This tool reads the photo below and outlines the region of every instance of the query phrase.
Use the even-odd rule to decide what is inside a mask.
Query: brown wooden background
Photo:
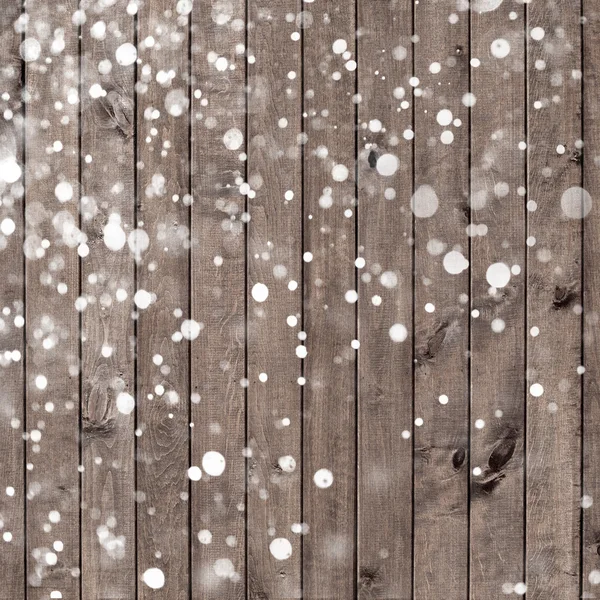
[[[600,6],[596,0],[471,0],[384,0],[194,0],[54,0],[3,0],[0,12],[0,223],[0,586],[0,600],[244,599],[494,600],[526,594],[527,600],[565,600],[600,597],[600,423],[598,346],[600,298],[600,128]],[[105,227],[117,214],[125,235],[138,228],[148,233],[149,248],[113,251],[103,242]],[[575,185],[591,193],[592,209],[585,218],[567,218],[561,204],[562,193]],[[186,472],[214,450],[227,460],[224,474],[191,482]],[[411,212],[411,195],[424,184],[432,187],[440,201],[436,214],[422,219]],[[497,261],[514,268],[508,286],[490,292],[485,272]],[[137,64],[119,65],[115,53],[124,42],[138,46]],[[450,251],[461,252],[470,266],[451,275],[442,263]],[[268,548],[275,537],[291,541],[292,557],[277,561]],[[150,567],[162,570],[166,584],[154,591],[141,578]],[[388,152],[400,159],[394,175],[381,175],[377,160]],[[188,318],[203,324],[196,340],[181,339],[180,326]],[[137,399],[131,414],[118,411],[116,398],[125,391]],[[333,485],[320,489],[312,479],[322,467],[333,472]],[[136,312],[135,290],[156,294],[153,304]],[[234,127],[244,136],[238,148],[227,148],[223,136]],[[54,191],[61,181],[71,184],[74,196],[61,204]],[[32,38],[40,42],[39,59],[20,60]],[[268,285],[268,300],[257,303],[250,293],[256,283]],[[388,329],[404,324],[407,339],[394,343]],[[438,111],[451,110],[454,123],[439,125]],[[211,532],[211,544],[200,543],[198,532]],[[529,392],[534,383],[543,385],[542,396]],[[23,176],[14,178],[15,158]]]

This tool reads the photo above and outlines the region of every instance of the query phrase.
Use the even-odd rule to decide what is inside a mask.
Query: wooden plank
[[[138,264],[135,302],[139,314],[137,326],[137,427],[140,432],[137,449],[138,472],[137,539],[137,571],[142,581],[138,587],[138,598],[158,598],[152,586],[159,571],[165,581],[159,592],[161,598],[178,599],[188,598],[189,572],[189,481],[187,474],[189,463],[189,344],[181,332],[189,329],[184,324],[189,318],[189,204],[189,113],[188,16],[185,2],[176,6],[169,0],[155,0],[140,5],[137,14],[138,40],[137,131],[137,226],[148,232],[149,246]],[[162,583],[159,574],[155,583]]]
[[[469,220],[469,113],[461,101],[469,85],[469,13],[458,13],[456,22],[448,16],[455,13],[456,3],[452,0],[415,4],[415,32],[419,41],[415,45],[415,73],[420,82],[415,90],[415,198],[413,204],[415,216],[415,306],[414,453],[414,596],[422,600],[463,599],[468,596],[468,559],[469,403],[468,382],[469,302],[469,242],[466,231]],[[453,123],[456,118],[460,120],[460,127]]]
[[[303,268],[305,345],[304,374],[303,498],[303,520],[309,528],[303,547],[303,571],[304,597],[311,599],[354,598],[356,587],[355,556],[356,430],[356,351],[350,346],[356,336],[355,215],[355,137],[353,97],[356,91],[354,2],[327,1],[307,5],[300,18],[304,48],[304,103],[306,142],[304,154],[304,188],[303,251],[311,253],[312,259]],[[337,40],[345,41],[348,55],[336,55],[332,47]]]
[[[583,221],[584,249],[583,265],[584,299],[584,363],[585,367],[583,395],[583,479],[582,502],[583,512],[582,531],[583,541],[582,572],[582,598],[593,598],[599,595],[598,589],[600,566],[600,472],[596,458],[600,449],[600,426],[599,349],[598,292],[600,288],[600,274],[598,270],[600,219],[598,208],[595,204]],[[584,21],[582,42],[583,46],[583,135],[585,146],[583,156],[583,188],[592,194],[595,203],[599,180],[597,157],[600,151],[600,139],[596,124],[600,115],[599,95],[600,53],[597,42],[600,31],[600,12],[597,5],[587,0],[583,0]]]
[[[278,0],[265,7],[263,1],[251,0],[248,6],[250,27],[247,53],[255,58],[248,65],[248,182],[256,195],[249,196],[247,309],[248,395],[248,446],[252,453],[249,463],[248,498],[248,592],[250,598],[300,598],[302,593],[301,535],[293,526],[301,523],[302,478],[301,413],[301,388],[298,383],[301,372],[301,362],[295,352],[302,325],[302,287],[290,292],[289,281],[301,282],[302,258],[302,151],[301,147],[302,119],[301,39],[295,20],[287,19],[287,15],[301,12],[303,6],[296,0]],[[257,301],[257,290],[265,285],[269,294],[266,302]]]
[[[134,202],[134,174],[135,164],[133,134],[135,65],[120,65],[116,54],[124,43],[134,44],[134,17],[127,12],[128,0],[121,0],[104,8],[100,5],[90,12],[82,30],[81,48],[83,113],[81,139],[82,189],[82,229],[87,237],[88,254],[82,258],[82,293],[89,305],[82,314],[82,421],[83,425],[82,462],[84,469],[82,480],[82,595],[86,598],[129,599],[135,597],[136,581],[135,548],[135,486],[134,443],[135,415],[132,401],[135,394],[133,305],[135,264],[126,236],[135,241]],[[104,61],[109,61],[112,68],[107,74]]]
[[[246,473],[244,450],[246,444],[245,381],[245,329],[246,243],[244,225],[245,201],[242,184],[246,179],[245,156],[246,147],[245,48],[245,4],[242,0],[226,3],[215,1],[194,4],[193,18],[192,71],[195,76],[192,117],[192,186],[194,201],[192,212],[192,316],[204,326],[199,338],[192,345],[192,420],[194,424],[192,443],[192,464],[203,469],[202,480],[192,484],[192,558],[193,592],[209,600],[237,600],[246,597],[245,533]],[[227,462],[222,476],[210,476],[204,471],[203,460],[207,452],[219,452]],[[237,150],[227,149],[224,138],[229,131],[228,144]]]
[[[470,597],[474,600],[481,598],[504,598],[508,590],[521,591],[524,583],[524,447],[525,409],[524,401],[525,277],[525,151],[518,146],[525,140],[524,74],[525,62],[523,6],[505,3],[494,11],[473,11],[471,19],[471,56],[475,61],[471,68],[471,90],[476,102],[471,111],[471,310],[473,315],[471,329],[471,467],[481,471],[471,477],[470,566]],[[501,86],[503,94],[496,93]]]
[[[539,327],[539,335],[527,339],[527,469],[526,484],[527,600],[575,598],[579,596],[580,541],[580,428],[581,410],[580,377],[576,371],[581,362],[581,220],[576,205],[581,205],[581,151],[576,146],[581,136],[580,19],[580,1],[565,5],[552,2],[533,3],[527,7],[528,111],[528,202],[534,202],[528,216],[527,331]],[[576,189],[563,196],[572,186]]]
[[[8,172],[1,177],[0,188],[0,256],[3,267],[3,276],[0,281],[0,368],[2,387],[0,399],[0,454],[3,466],[0,476],[0,531],[3,546],[0,562],[4,580],[0,592],[2,600],[25,598],[24,547],[25,543],[24,526],[24,446],[22,436],[24,428],[24,408],[23,401],[25,352],[23,322],[24,314],[24,266],[22,248],[24,237],[24,181],[22,176],[23,154],[23,109],[21,99],[22,64],[19,53],[21,39],[20,28],[15,26],[21,13],[20,2],[11,2],[0,12],[0,54],[3,58],[0,73],[0,112],[3,116],[0,126],[0,163]]]
[[[378,3],[376,11],[368,1],[358,1],[358,53],[360,64],[358,71],[358,91],[360,95],[358,135],[358,246],[361,259],[358,308],[359,313],[358,392],[358,581],[360,598],[375,599],[403,598],[410,596],[412,583],[412,441],[401,432],[412,431],[413,409],[412,378],[412,263],[413,227],[410,203],[413,178],[412,131],[412,107],[401,104],[406,101],[399,89],[410,90],[409,80],[412,75],[412,5],[394,0]],[[395,324],[402,324],[408,332],[402,343],[391,340],[390,329]],[[400,159],[398,169],[391,175],[380,174],[390,154]]]
[[[80,544],[79,405],[79,316],[75,306],[79,293],[79,260],[77,249],[79,241],[79,104],[78,27],[70,22],[78,4],[70,1],[54,7],[42,0],[32,0],[27,3],[28,24],[25,35],[26,55],[26,238],[24,247],[26,258],[26,352],[27,506],[26,511],[28,600],[43,600],[58,591],[65,598],[80,598]]]

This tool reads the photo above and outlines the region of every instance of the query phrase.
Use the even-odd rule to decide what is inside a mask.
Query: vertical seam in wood
[[[585,216],[582,211],[581,222],[580,272],[581,284],[581,306],[580,327],[581,333],[580,364],[585,367],[585,285]],[[585,97],[584,88],[585,84],[584,71],[584,0],[580,0],[580,68],[581,72],[580,99],[581,103],[580,120],[580,138],[582,142],[582,156],[585,155],[584,135],[585,117]],[[584,490],[584,406],[585,398],[584,393],[585,389],[584,382],[585,370],[580,377],[580,500],[583,496]],[[579,597],[582,597],[583,591],[584,513],[582,502],[580,501],[579,514],[579,527],[580,531],[579,550]],[[585,167],[586,161],[582,158],[580,176],[580,186],[584,191],[585,177]],[[582,200],[581,204],[583,212],[584,204]]]
[[[193,241],[192,228],[192,212],[194,201],[192,193],[192,171],[194,163],[192,159],[193,146],[192,141],[192,121],[193,107],[192,84],[192,44],[193,4],[187,20],[188,30],[187,42],[188,76],[188,83],[187,87],[188,99],[188,176],[187,180],[189,197],[188,212],[189,241],[188,254],[188,304],[187,311],[192,320],[192,245]],[[192,481],[188,475],[187,479],[188,491],[188,524],[187,528],[188,540],[188,597],[192,599],[193,589],[193,563],[192,558],[193,542],[192,519]],[[188,396],[186,400],[188,408],[188,470],[192,465],[192,406],[191,402],[192,386],[192,340],[188,339],[187,344],[188,351],[187,362],[188,369],[187,378]]]
[[[304,188],[305,147],[306,143],[304,123],[304,29],[300,27],[300,66],[301,76],[300,93],[301,113],[300,117],[301,137],[301,171],[300,176],[301,194],[300,225],[301,229],[300,252],[300,278],[301,300],[300,311],[301,331],[304,331],[304,302],[305,298],[304,265],[303,257],[305,249],[304,224],[305,197]],[[304,384],[300,388],[300,461],[301,465],[300,474],[300,521],[302,529],[300,539],[300,595],[304,598],[304,537],[303,533],[304,519],[304,470],[305,466],[304,455]],[[305,375],[304,361],[300,359],[300,374],[303,379]]]
[[[22,414],[22,425],[23,479],[23,583],[24,589],[23,598],[27,599],[27,559],[28,549],[27,542],[28,538],[27,532],[27,445],[25,436],[27,424],[27,315],[27,259],[24,251],[22,255],[23,279],[22,287],[23,295],[23,303],[22,310],[25,323],[22,334],[23,346],[22,359],[23,363]],[[23,165],[23,188],[22,213],[22,241],[24,245],[26,237],[26,212],[27,190],[26,145],[26,105],[25,101],[26,81],[26,73],[27,69],[25,61],[20,60],[21,68],[20,74],[21,90],[20,104],[22,113],[21,136],[21,146]],[[21,30],[20,40],[21,44],[25,41],[27,24]],[[26,16],[26,0],[21,0],[21,15]]]
[[[528,381],[527,377],[528,361],[528,284],[529,278],[527,241],[529,232],[529,213],[527,206],[529,191],[529,96],[529,84],[528,80],[529,66],[528,50],[529,46],[528,27],[528,12],[527,3],[523,3],[524,35],[524,132],[526,147],[524,159],[525,163],[524,168],[525,187],[526,191],[524,201],[524,280],[524,344],[523,367],[523,501],[523,582],[527,585],[527,476],[528,460],[527,462],[528,424],[527,420],[528,414]]]
[[[244,347],[244,438],[245,449],[249,447],[248,426],[248,388],[249,384],[248,361],[248,280],[249,262],[248,258],[250,221],[249,216],[249,196],[244,194],[244,212],[245,216],[244,237]],[[245,48],[244,61],[244,79],[245,127],[244,136],[246,160],[244,181],[248,183],[249,173],[249,144],[248,140],[249,130],[249,104],[248,53],[249,35],[248,31],[249,17],[249,4],[250,0],[246,0],[245,4],[244,29],[244,44]],[[249,586],[248,561],[248,552],[249,548],[248,539],[249,522],[248,465],[248,458],[244,458],[244,524],[245,534],[244,538],[245,550],[244,557],[245,597],[249,600],[251,596]]]
[[[355,491],[354,514],[354,533],[353,580],[354,597],[358,599],[358,580],[359,526],[359,462],[359,396],[358,371],[360,348],[356,348],[354,356],[354,440],[355,445],[354,452],[354,477]],[[359,233],[359,201],[358,180],[359,174],[358,163],[359,97],[359,49],[358,8],[359,0],[354,0],[354,14],[355,60],[357,67],[354,73],[354,129],[354,195],[355,199],[354,214],[354,259],[358,257]],[[358,299],[354,306],[354,314],[355,320],[354,327],[355,339],[359,340],[359,309],[360,303],[358,270],[353,263],[354,273],[354,284]]]
[[[78,558],[79,568],[79,577],[78,581],[79,599],[83,598],[83,592],[82,525],[83,521],[82,508],[82,497],[84,470],[83,465],[83,437],[82,416],[83,394],[83,311],[78,311],[78,395],[79,399],[78,406],[78,500],[79,532],[79,554]],[[82,81],[82,70],[83,66],[82,53],[82,36],[83,26],[80,22],[77,28],[78,38],[78,96],[79,100],[78,107],[78,139],[77,143],[78,202],[79,206],[78,223],[79,230],[82,231],[82,192],[83,188],[81,155],[82,151],[82,92],[83,88]],[[83,296],[82,268],[83,257],[78,256],[78,297]],[[81,1],[77,8],[81,10]]]
[[[136,434],[138,425],[138,323],[137,317],[133,322],[133,389],[135,401],[134,406],[134,488],[135,492],[134,503],[134,539],[135,585],[135,599],[137,600],[139,593],[138,539],[138,462],[137,458],[138,452],[138,438]],[[134,198],[133,215],[133,228],[137,229],[138,217],[138,170],[137,166],[138,158],[138,98],[136,86],[138,74],[138,65],[136,60],[133,66],[134,85],[133,90],[133,191]],[[138,11],[133,16],[133,33],[134,37],[133,42],[137,52],[138,44],[138,30],[139,26]],[[133,281],[133,295],[137,292],[138,278],[138,272],[137,259],[134,258]],[[137,310],[132,298],[130,302],[133,310]]]
[[[415,584],[415,496],[415,431],[414,418],[415,412],[416,344],[415,340],[416,284],[416,217],[411,209],[412,240],[411,265],[411,279],[412,295],[411,318],[412,354],[411,370],[412,374],[411,391],[412,395],[411,402],[411,558],[411,599],[414,600]],[[416,148],[415,144],[416,132],[416,117],[414,89],[411,100],[411,115],[413,138],[411,143],[412,153],[411,160],[412,164],[411,183],[411,201],[415,192],[416,172]],[[416,63],[415,56],[416,14],[416,1],[412,0],[411,5],[412,31],[411,40],[411,76],[414,76]]]
[[[471,314],[473,295],[472,239],[470,234],[473,217],[473,210],[471,204],[471,198],[472,180],[471,176],[472,168],[472,108],[468,107],[468,159],[467,164],[468,172],[467,191],[468,195],[467,199],[469,223],[468,248],[469,263],[468,272],[468,295],[467,334],[467,416],[467,441],[468,445],[467,462],[467,554],[467,598],[471,599],[471,477],[472,473],[471,468],[472,440],[471,434],[472,408],[472,362],[471,358],[472,344],[472,321]],[[469,9],[467,26],[468,48],[468,91],[472,93],[471,41],[472,27],[472,9]]]

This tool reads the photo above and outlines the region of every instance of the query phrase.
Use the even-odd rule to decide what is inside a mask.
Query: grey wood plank
[[[370,2],[358,0],[358,90],[361,99],[358,108],[358,252],[362,260],[357,265],[359,277],[358,426],[358,575],[359,597],[366,599],[410,598],[412,593],[412,440],[404,432],[412,431],[413,411],[412,375],[413,371],[412,315],[413,284],[413,221],[410,207],[413,174],[412,107],[401,107],[404,100],[398,88],[410,89],[409,80],[412,75],[412,7],[410,3],[394,0],[378,3],[376,11]],[[402,324],[408,332],[403,342],[392,341],[390,329],[396,324]],[[390,154],[400,160],[393,174],[380,174]]]
[[[116,54],[124,43],[134,44],[134,17],[127,12],[128,0],[120,0],[113,5],[96,5],[89,13],[81,34],[82,129],[81,136],[82,191],[81,214],[82,229],[86,236],[89,253],[82,258],[82,295],[89,303],[82,315],[82,464],[85,469],[82,478],[82,595],[86,598],[129,599],[135,597],[136,581],[135,546],[135,484],[134,443],[135,415],[133,402],[135,394],[133,302],[135,261],[131,246],[137,235],[134,219],[135,190],[134,185],[135,153],[133,132],[135,65],[120,65]],[[103,61],[110,61],[111,71],[106,73]]]
[[[302,593],[301,533],[297,532],[301,520],[302,479],[301,416],[301,388],[297,380],[301,375],[301,362],[295,351],[302,326],[302,286],[291,292],[288,283],[301,281],[302,254],[302,84],[301,73],[302,45],[296,22],[286,16],[302,11],[301,3],[296,0],[277,0],[266,7],[262,1],[250,0],[249,5],[248,54],[254,58],[248,66],[248,182],[254,193],[249,197],[247,309],[248,357],[248,446],[253,455],[249,460],[248,499],[248,593],[250,598],[300,598]],[[266,286],[268,297],[264,302],[256,301],[257,286]]]
[[[481,598],[502,599],[512,590],[522,591],[524,583],[524,439],[525,420],[524,385],[525,359],[525,240],[526,213],[524,196],[526,187],[525,150],[518,147],[525,139],[525,76],[524,7],[505,3],[493,11],[473,11],[471,18],[471,57],[477,61],[471,66],[471,90],[476,102],[471,111],[471,307],[471,468],[481,470],[471,478],[470,575],[470,596],[473,600]]]
[[[163,598],[171,600],[188,598],[189,576],[189,481],[187,473],[189,465],[189,342],[182,334],[188,332],[190,283],[189,278],[189,131],[188,56],[189,16],[184,2],[178,7],[168,0],[154,0],[139,6],[137,14],[138,39],[137,130],[137,226],[147,232],[150,244],[137,267],[137,289],[135,299],[138,314],[137,331],[137,426],[138,430],[137,461],[137,559],[139,576],[138,598]],[[165,584],[157,590],[148,585],[145,575],[149,569],[159,569]],[[150,570],[149,577],[158,573]]]
[[[310,600],[354,597],[356,585],[355,558],[356,430],[356,394],[355,383],[356,353],[351,344],[356,335],[355,224],[355,137],[353,97],[356,91],[354,2],[327,1],[306,5],[299,21],[303,31],[304,65],[305,130],[307,138],[304,154],[304,252],[309,252],[313,258],[303,268],[305,349],[304,370],[306,381],[304,388],[303,519],[310,530],[304,539],[303,570],[304,596]],[[348,56],[335,54],[332,47],[337,40],[345,40]]]
[[[600,495],[600,470],[597,464],[600,439],[600,393],[598,376],[600,340],[598,333],[598,293],[600,289],[600,275],[598,267],[599,253],[600,214],[596,205],[596,199],[599,181],[597,161],[600,145],[597,124],[600,113],[599,99],[600,53],[597,42],[600,34],[600,12],[596,4],[587,0],[583,0],[583,13],[584,19],[582,32],[583,58],[583,139],[585,145],[583,155],[583,188],[591,194],[593,203],[591,211],[585,218],[583,224],[584,246],[583,266],[584,298],[584,329],[583,333],[585,373],[583,377],[583,484],[582,497],[583,519],[582,523],[583,549],[581,580],[582,598],[592,598],[598,595],[600,564],[600,517],[598,499]]]
[[[80,347],[79,316],[75,306],[79,293],[79,267],[78,246],[81,239],[79,229],[79,67],[78,26],[70,22],[78,3],[66,2],[57,7],[41,0],[27,2],[26,57],[26,237],[24,248],[26,258],[26,352],[27,506],[26,511],[28,600],[41,600],[50,597],[51,592],[60,592],[64,598],[80,598],[80,474],[79,427]]]
[[[581,219],[575,205],[581,205],[581,151],[577,147],[581,134],[580,19],[580,2],[576,1],[566,5],[549,2],[527,5],[528,115],[528,200],[530,209],[528,217],[527,282],[527,332],[536,326],[540,334],[527,340],[527,426],[526,439],[527,465],[526,484],[527,600],[577,598],[579,594],[580,544],[580,457],[581,382],[577,370],[581,361]],[[563,196],[572,187],[576,188]]]
[[[246,444],[245,379],[245,320],[246,250],[244,182],[246,178],[246,151],[245,42],[245,2],[237,0],[230,3],[195,3],[193,13],[192,52],[193,86],[192,135],[192,186],[194,201],[192,212],[192,316],[204,326],[199,338],[192,343],[192,420],[194,424],[192,442],[192,464],[203,470],[202,481],[192,482],[192,559],[193,593],[209,600],[239,600],[246,597],[245,539],[246,517],[246,468],[244,450]],[[203,459],[208,452],[219,452],[225,460],[225,470],[220,476],[211,476],[204,471]]]
[[[21,80],[23,68],[19,53],[21,41],[20,27],[14,27],[21,13],[20,1],[7,4],[0,14],[0,55],[3,59],[0,74],[0,112],[4,117],[0,125],[0,164],[10,172],[3,175],[0,185],[2,199],[0,205],[0,257],[3,273],[0,283],[0,306],[2,310],[0,332],[0,381],[2,388],[0,399],[0,455],[2,459],[2,471],[0,475],[0,517],[0,533],[4,547],[0,555],[0,565],[4,580],[0,593],[2,600],[25,598],[24,551],[25,540],[24,507],[24,445],[22,437],[24,426],[24,406],[23,402],[25,351],[23,323],[24,311],[24,265],[22,249],[24,238],[23,107],[21,99]]]
[[[468,572],[469,392],[468,387],[469,301],[469,241],[466,230],[469,220],[469,144],[468,111],[462,101],[469,84],[469,13],[459,13],[455,22],[448,16],[456,12],[456,3],[450,0],[415,5],[415,74],[419,81],[414,90],[407,90],[408,96],[414,95],[415,133],[415,198],[413,204],[415,215],[415,318],[414,483],[414,597],[425,600],[461,600],[468,596]],[[460,119],[460,127],[453,122]]]

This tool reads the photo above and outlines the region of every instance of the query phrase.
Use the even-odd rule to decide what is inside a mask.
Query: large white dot
[[[432,187],[428,185],[420,185],[411,198],[411,208],[415,216],[419,218],[428,218],[434,215],[438,208],[439,204],[439,200],[436,193]]]
[[[486,279],[490,286],[497,288],[503,288],[509,283],[511,276],[510,268],[505,263],[499,262],[489,266],[486,272]]]
[[[290,473],[294,471],[296,467],[296,462],[294,458],[289,455],[285,455],[287,456],[282,456],[278,458],[278,463],[281,469],[285,472]]]
[[[116,59],[118,63],[123,66],[128,66],[132,64],[136,61],[137,57],[137,49],[133,44],[129,43],[125,43],[118,47],[115,53]]]
[[[165,582],[165,578],[164,574],[161,569],[155,568],[150,568],[145,571],[143,575],[143,581],[146,585],[152,589],[160,589],[164,586]]]
[[[453,120],[453,116],[451,111],[447,109],[441,109],[437,114],[436,119],[439,125],[444,126],[449,126]]]
[[[152,295],[148,291],[141,289],[143,290],[138,290],[134,296],[134,302],[137,307],[141,309],[146,309],[151,304],[152,300]]]
[[[510,52],[510,44],[506,39],[500,38],[493,41],[490,47],[490,51],[492,55],[496,58],[505,58]]]
[[[208,475],[213,476],[221,476],[225,469],[226,463],[224,456],[220,453],[216,451],[210,451],[205,453],[202,459],[202,468]]]
[[[561,201],[561,207],[564,214],[568,217],[574,219],[580,219],[588,215],[592,208],[592,200],[591,196],[587,191],[580,187],[575,186],[568,189],[562,194]]]
[[[446,271],[451,274],[459,274],[468,268],[469,264],[468,260],[461,253],[457,251],[451,251],[445,255],[443,261],[443,265]]]
[[[134,410],[135,406],[135,401],[132,395],[126,392],[121,392],[117,395],[116,404],[117,408],[120,413],[128,415]]]
[[[535,383],[530,386],[530,391],[531,395],[535,397],[539,397],[543,395],[544,391],[544,389],[542,385],[538,383]]]
[[[66,181],[62,181],[56,185],[55,190],[55,196],[61,203],[69,201],[73,198],[73,188],[71,184]]]
[[[42,390],[46,389],[47,385],[47,378],[43,375],[37,375],[35,379],[35,383],[36,387],[40,390]]]
[[[331,174],[334,181],[341,182],[345,181],[349,175],[349,170],[345,165],[341,164],[336,164],[332,169]]]
[[[183,321],[180,328],[182,334],[184,338],[189,340],[193,340],[197,338],[202,328],[200,324],[197,321],[190,319]]]
[[[290,558],[292,554],[292,546],[290,542],[285,538],[277,538],[272,540],[269,546],[270,551],[273,556],[276,560],[285,560]]]
[[[224,134],[223,139],[224,144],[228,150],[237,150],[242,146],[243,142],[243,134],[239,129],[235,128],[231,128]]]
[[[471,8],[474,12],[481,13],[491,12],[491,11],[495,10],[502,4],[503,0],[473,0],[471,3]]]
[[[107,223],[103,229],[103,237],[105,245],[112,251],[120,251],[125,245],[127,237],[121,226],[121,220],[119,215],[115,213],[111,214]]]
[[[21,176],[22,170],[14,158],[7,158],[0,161],[0,179],[9,184],[16,182]]]
[[[392,341],[398,343],[405,341],[408,337],[408,333],[407,328],[402,324],[398,323],[391,326],[389,330],[389,335]]]
[[[202,473],[200,468],[196,466],[193,466],[188,469],[187,474],[190,480],[194,481],[198,481],[202,478]]]
[[[331,486],[333,482],[333,476],[330,470],[326,469],[327,468],[322,468],[315,472],[313,479],[315,484],[320,488],[327,488]]]
[[[377,160],[376,165],[376,169],[379,174],[383,176],[393,176],[399,167],[399,162],[398,158],[394,154],[387,153],[380,156]]]
[[[260,303],[264,302],[268,298],[269,292],[268,288],[265,284],[261,283],[256,283],[253,287],[251,292],[252,296],[255,301]]]
[[[10,218],[4,218],[0,224],[0,230],[4,235],[9,236],[15,231],[16,225],[14,221]]]
[[[22,58],[25,62],[31,62],[36,60],[40,57],[41,53],[41,46],[38,40],[34,38],[27,38],[20,44],[20,54]]]
[[[197,536],[200,543],[207,545],[211,543],[212,541],[212,533],[208,530],[205,529],[198,532]]]

